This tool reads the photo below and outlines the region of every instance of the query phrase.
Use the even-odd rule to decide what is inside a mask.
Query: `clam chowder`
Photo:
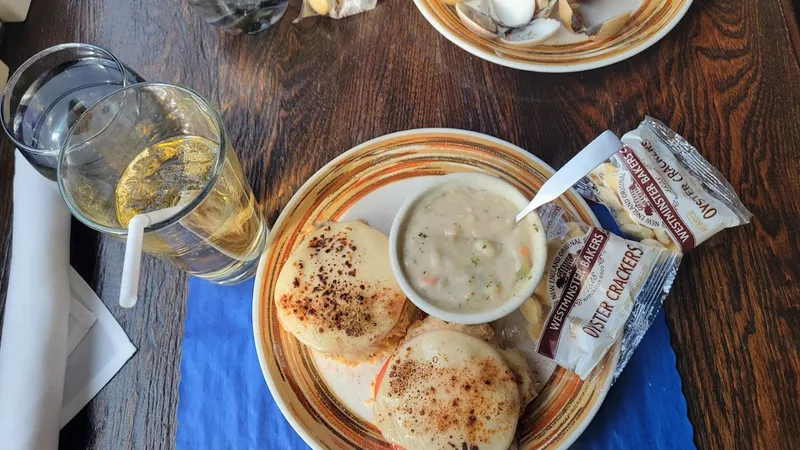
[[[422,197],[410,210],[405,224],[401,247],[401,258],[406,277],[416,292],[441,309],[465,312],[480,312],[497,307],[515,294],[518,282],[531,276],[533,235],[535,225],[525,220],[515,227],[515,216],[518,210],[512,202],[494,192],[465,186],[447,185]]]

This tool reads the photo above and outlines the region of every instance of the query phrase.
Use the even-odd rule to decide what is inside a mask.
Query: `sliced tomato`
[[[393,357],[389,357],[376,376],[373,391],[373,399],[377,399],[377,394],[384,377],[387,369]]]
[[[378,373],[376,377],[374,382],[373,399],[377,399],[377,394],[385,375],[390,363],[392,360],[394,355],[391,356],[384,364]],[[406,450],[405,448],[397,444],[390,443],[392,450]]]

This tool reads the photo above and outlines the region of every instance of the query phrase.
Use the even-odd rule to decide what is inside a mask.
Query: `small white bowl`
[[[447,186],[465,186],[490,191],[507,199],[521,211],[530,201],[513,186],[496,177],[479,173],[456,173],[442,176],[432,184],[406,200],[393,220],[389,238],[391,267],[397,282],[407,297],[419,308],[428,314],[444,321],[463,324],[478,324],[490,322],[506,316],[521,306],[533,293],[543,276],[547,258],[546,234],[539,215],[535,212],[528,215],[520,225],[527,224],[531,227],[533,238],[531,250],[532,257],[531,277],[517,284],[515,293],[498,307],[480,312],[461,312],[443,309],[433,304],[415,290],[409,282],[401,260],[401,241],[403,228],[412,210],[419,200],[431,192]]]

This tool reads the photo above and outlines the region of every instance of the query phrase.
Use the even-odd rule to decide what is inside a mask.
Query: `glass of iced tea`
[[[146,227],[143,242],[144,251],[170,262],[192,274],[220,284],[232,284],[246,280],[255,273],[268,231],[262,212],[246,179],[226,134],[220,117],[200,95],[186,88],[162,83],[142,83],[119,90],[98,101],[83,114],[70,130],[59,155],[58,182],[61,194],[74,216],[93,229],[121,239],[125,239],[128,224],[136,215],[179,206],[178,213]]]

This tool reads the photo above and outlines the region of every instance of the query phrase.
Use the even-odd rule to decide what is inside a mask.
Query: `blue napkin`
[[[304,449],[308,447],[287,422],[272,398],[260,369],[255,347],[252,329],[252,307],[253,279],[240,285],[224,287],[193,277],[189,280],[189,292],[181,357],[178,412],[177,446],[179,450],[276,449]]]
[[[178,450],[213,449],[305,449],[306,445],[290,426],[271,397],[258,363],[252,332],[251,320],[253,281],[231,287],[223,287],[192,277],[190,281],[180,371],[177,441]],[[628,365],[612,388],[597,415],[573,447],[580,449],[685,449],[694,448],[692,427],[687,417],[687,409],[664,315],[662,310],[644,338]],[[608,211],[601,206],[591,205],[606,230],[618,232]]]

